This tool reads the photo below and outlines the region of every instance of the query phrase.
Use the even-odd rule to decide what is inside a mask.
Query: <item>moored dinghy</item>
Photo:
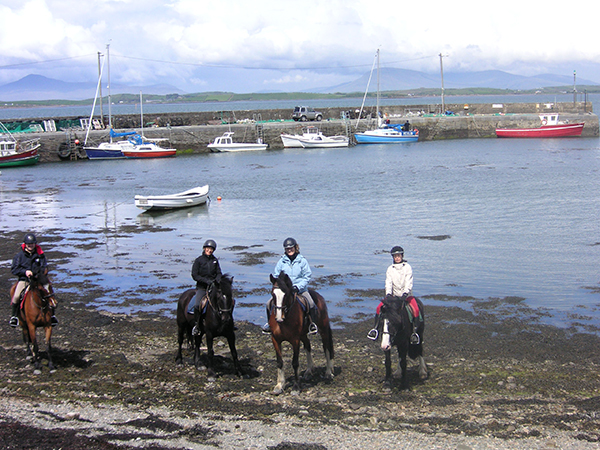
[[[176,194],[153,196],[149,196],[135,195],[135,206],[145,210],[162,210],[184,208],[204,204],[206,203],[208,198],[209,186],[205,185],[190,189]]]

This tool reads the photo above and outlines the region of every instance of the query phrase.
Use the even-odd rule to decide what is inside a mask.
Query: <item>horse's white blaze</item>
[[[389,321],[388,319],[384,319],[382,336],[381,345],[382,350],[387,351],[391,350],[391,342],[389,332]]]
[[[276,314],[276,318],[277,322],[281,322],[283,321],[283,317],[282,308],[283,304],[284,294],[282,290],[276,287],[273,291],[275,295]]]

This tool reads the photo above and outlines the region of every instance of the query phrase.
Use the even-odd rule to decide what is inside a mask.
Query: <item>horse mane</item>
[[[402,313],[404,306],[404,302],[401,298],[393,296],[386,296],[383,301],[385,315],[391,322],[398,323],[402,323]]]
[[[289,292],[293,289],[293,285],[291,280],[288,274],[284,272],[280,272],[279,276],[277,277],[276,282],[277,286],[285,293]]]

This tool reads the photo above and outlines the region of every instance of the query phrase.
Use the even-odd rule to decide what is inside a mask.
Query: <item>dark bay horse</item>
[[[385,296],[381,310],[381,317],[383,324],[383,329],[381,343],[381,347],[385,354],[385,366],[386,370],[385,385],[391,388],[392,382],[391,355],[391,349],[394,345],[397,347],[399,359],[399,366],[401,373],[401,383],[402,389],[408,389],[407,370],[407,355],[412,359],[419,363],[419,375],[421,379],[427,378],[427,370],[423,355],[423,345],[424,321],[425,317],[422,301],[415,299],[421,312],[422,319],[417,329],[417,333],[420,337],[420,341],[417,345],[409,343],[413,328],[407,309],[405,300],[397,297]]]
[[[206,335],[208,361],[207,368],[209,377],[215,377],[213,366],[214,350],[213,345],[214,339],[219,336],[226,337],[237,376],[243,375],[238,359],[235,341],[233,314],[235,303],[232,294],[232,287],[233,277],[224,274],[219,283],[215,282],[211,284],[207,290],[208,300],[199,336],[192,336],[192,329],[196,322],[194,314],[188,313],[190,301],[195,297],[196,289],[188,289],[179,296],[177,310],[178,340],[178,350],[176,358],[176,363],[182,363],[182,345],[185,337],[194,344],[194,365],[200,369],[200,348],[203,335]]]
[[[285,379],[281,345],[283,341],[289,342],[293,349],[293,356],[292,363],[295,378],[294,389],[298,390],[300,386],[298,375],[300,342],[303,342],[307,357],[307,369],[304,375],[305,380],[310,377],[314,368],[314,363],[312,358],[310,341],[308,337],[308,322],[304,320],[305,314],[299,301],[294,291],[292,282],[288,275],[282,272],[277,279],[270,275],[270,280],[273,285],[272,292],[272,307],[269,316],[269,322],[271,330],[271,336],[277,358],[277,364],[278,370],[277,383],[273,391],[276,395],[282,393],[285,385]],[[308,290],[317,307],[318,313],[317,327],[321,337],[326,360],[325,378],[333,380],[333,365],[334,351],[332,334],[326,304],[324,298],[314,290]]]
[[[41,365],[38,345],[36,335],[37,328],[44,328],[47,348],[48,366],[49,370],[54,370],[54,366],[52,361],[51,342],[52,328],[51,321],[53,306],[55,303],[54,294],[51,285],[47,291],[42,284],[42,278],[47,283],[47,278],[43,275],[38,276],[34,271],[34,275],[30,278],[30,282],[29,286],[25,288],[19,311],[19,320],[21,325],[23,336],[23,340],[27,347],[27,356],[32,356],[35,369],[39,369]],[[11,299],[16,288],[16,283],[11,287],[10,294]]]

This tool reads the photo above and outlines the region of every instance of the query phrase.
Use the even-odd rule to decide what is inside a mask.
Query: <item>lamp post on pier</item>
[[[443,66],[443,57],[449,55],[444,55],[441,53],[439,54],[440,60],[441,80],[441,93],[442,111],[442,115],[445,115],[445,108],[444,91],[444,87]]]

